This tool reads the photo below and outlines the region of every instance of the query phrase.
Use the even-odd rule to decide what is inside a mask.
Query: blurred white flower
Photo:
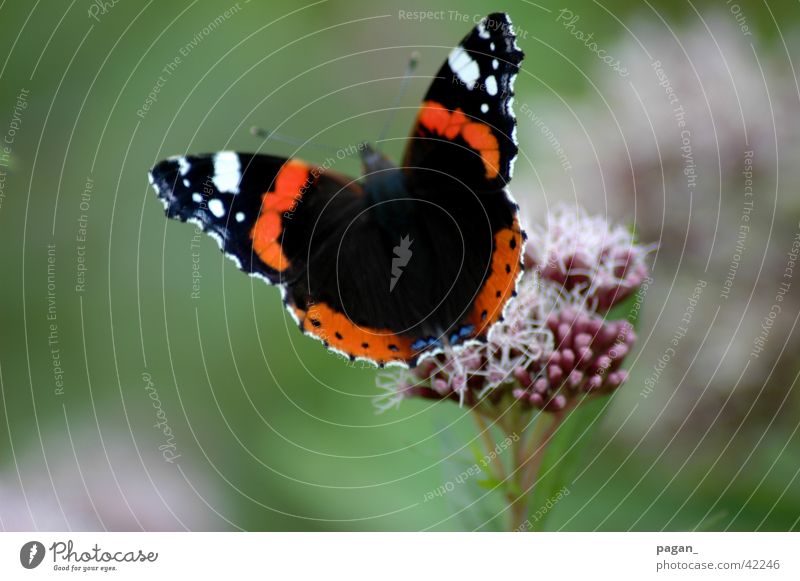
[[[72,429],[72,445],[68,436],[45,439],[46,459],[42,452],[30,450],[17,458],[16,466],[6,465],[0,473],[0,531],[145,531],[222,530],[230,528],[230,524],[214,512],[224,513],[224,507],[219,494],[209,487],[207,479],[199,480],[189,461],[184,456],[180,465],[167,463],[150,439],[138,440],[139,454],[129,434],[104,431],[102,442],[99,434],[86,428]]]
[[[634,372],[637,384],[649,376],[676,334],[676,322],[686,318],[687,300],[699,279],[709,283],[660,383],[669,397],[651,397],[633,419],[641,429],[625,431],[634,440],[654,428],[652,417],[659,417],[657,428],[672,433],[689,418],[694,424],[714,421],[737,426],[746,419],[755,420],[747,405],[738,414],[732,400],[722,416],[718,411],[729,402],[732,386],[736,386],[737,402],[753,400],[763,389],[767,377],[777,391],[790,382],[799,364],[786,358],[776,367],[781,351],[797,351],[800,335],[791,331],[793,314],[778,319],[764,352],[756,359],[749,356],[754,339],[771,307],[787,262],[787,249],[796,233],[800,199],[795,193],[800,175],[800,101],[795,74],[783,43],[743,35],[731,13],[723,9],[690,13],[681,25],[672,27],[647,15],[631,22],[619,42],[609,49],[631,73],[623,80],[600,65],[586,71],[595,92],[565,102],[540,100],[526,103],[519,133],[541,182],[524,184],[541,197],[540,206],[564,199],[613,216],[632,217],[638,237],[659,242],[653,277],[668,284],[651,287],[643,316],[655,323]],[[766,397],[758,404],[768,418],[779,411],[783,397]],[[799,295],[790,292],[782,303],[783,313],[796,313]],[[623,393],[619,410],[641,401],[637,394]],[[797,47],[796,36],[784,30],[789,54]]]
[[[741,210],[742,175],[747,152],[753,152],[752,167],[764,193],[777,181],[796,184],[800,176],[800,122],[800,102],[790,61],[775,47],[765,47],[753,37],[744,37],[728,11],[709,11],[693,18],[687,27],[672,28],[650,17],[632,21],[629,31],[609,52],[617,55],[631,74],[623,80],[601,66],[588,71],[596,91],[579,100],[571,100],[567,109],[561,101],[538,100],[524,105],[548,128],[570,162],[567,171],[558,162],[550,142],[538,131],[524,129],[530,119],[520,118],[520,133],[542,183],[525,184],[548,200],[573,199],[591,210],[634,219],[638,232],[643,239],[670,240],[673,252],[680,252],[686,238],[689,260],[705,261],[721,225],[737,220]],[[784,200],[795,210],[800,209],[800,198]]]

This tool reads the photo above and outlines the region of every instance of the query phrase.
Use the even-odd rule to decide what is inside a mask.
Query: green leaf
[[[504,485],[499,480],[494,477],[489,477],[480,480],[476,480],[477,484],[483,489],[490,490],[494,489],[498,487],[502,487]]]
[[[640,287],[637,291],[623,301],[614,306],[606,313],[605,318],[610,321],[625,319],[633,325],[634,331],[638,331],[641,325],[642,304],[638,304],[644,301],[645,297],[643,293],[646,293],[646,287]]]
[[[478,440],[473,440],[470,446],[470,450],[472,454],[473,459],[475,463],[480,466],[482,465],[485,453],[481,447]]]

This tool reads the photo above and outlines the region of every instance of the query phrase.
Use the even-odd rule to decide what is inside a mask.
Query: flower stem
[[[486,422],[484,418],[479,411],[475,410],[473,414],[478,427],[479,432],[483,439],[486,450],[487,456],[491,458],[491,454],[495,446],[490,427]],[[492,460],[488,466],[492,477],[501,482],[506,480],[507,476],[501,459],[498,457]]]
[[[499,455],[495,457],[488,467],[492,475],[497,481],[505,483],[504,494],[508,507],[510,531],[529,530],[533,527],[528,521],[528,503],[538,482],[540,469],[550,443],[572,406],[568,406],[560,411],[549,413],[539,412],[539,416],[528,438],[523,438],[532,416],[516,406],[501,416],[495,417],[491,409],[475,406],[472,411],[484,445],[490,455],[495,446],[495,441],[491,429],[492,424],[498,426],[502,433],[512,440],[510,468],[511,472],[507,472]]]
[[[524,457],[525,441],[521,436],[518,441],[514,443],[513,470],[514,485],[507,498],[509,503],[510,517],[509,530],[513,531],[518,529],[523,526],[527,518],[528,506],[528,496],[522,486],[521,477],[523,473],[523,465],[521,461]]]
[[[566,409],[550,414],[542,413],[538,419],[527,444],[520,438],[514,457],[515,463],[513,473],[518,496],[514,501],[510,499],[511,523],[510,530],[528,530],[527,513],[527,500],[531,497],[539,478],[539,472],[548,447],[565,416]]]

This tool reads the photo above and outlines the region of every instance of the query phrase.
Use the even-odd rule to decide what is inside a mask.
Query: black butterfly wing
[[[409,186],[415,190],[435,188],[439,185],[447,186],[449,176],[456,176],[473,191],[498,191],[510,181],[518,150],[516,138],[516,119],[513,112],[514,84],[524,53],[518,48],[510,18],[505,13],[494,13],[484,18],[451,52],[430,86],[421,107],[408,144],[403,163]]]
[[[353,359],[360,358],[380,364],[393,363],[413,364],[426,345],[418,344],[409,333],[400,333],[380,294],[372,291],[379,282],[388,281],[392,250],[373,222],[360,184],[340,174],[297,160],[247,153],[220,152],[212,154],[175,157],[160,162],[150,172],[150,180],[169,218],[196,224],[219,243],[221,250],[244,271],[285,287],[286,306],[304,332],[322,341],[326,346]]]
[[[407,188],[417,196],[434,201],[458,219],[456,223],[460,233],[472,243],[462,263],[475,274],[461,287],[471,292],[472,304],[460,328],[472,328],[467,337],[483,339],[490,326],[501,318],[503,308],[515,291],[517,279],[522,270],[521,257],[525,236],[519,224],[518,207],[506,189],[518,151],[516,139],[516,120],[513,109],[513,86],[524,54],[518,47],[510,18],[505,13],[494,13],[484,18],[451,52],[430,86],[414,124],[404,158],[403,168]],[[436,245],[446,244],[444,229]],[[471,282],[479,272],[477,284]]]
[[[304,259],[302,248],[289,252],[284,245],[284,225],[307,191],[332,186],[312,177],[312,166],[300,161],[268,156],[223,151],[212,154],[173,157],[159,163],[150,172],[150,181],[163,204],[168,217],[198,225],[205,232],[217,240],[223,252],[245,272],[260,276],[274,285],[289,280],[303,269]]]

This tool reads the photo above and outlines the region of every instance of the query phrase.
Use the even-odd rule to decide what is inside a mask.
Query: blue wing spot
[[[431,346],[441,346],[441,342],[437,339],[433,337],[424,337],[416,340],[411,346],[412,350],[416,351],[420,351],[425,349]]]
[[[474,325],[464,325],[458,329],[458,330],[451,334],[450,341],[452,344],[456,344],[460,342],[464,339],[468,337],[473,333],[474,329]]]

